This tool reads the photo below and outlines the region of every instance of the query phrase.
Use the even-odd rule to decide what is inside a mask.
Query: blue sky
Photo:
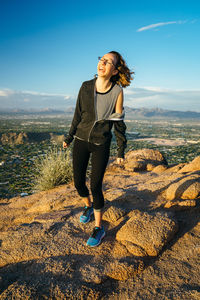
[[[0,0],[0,106],[4,108],[9,105],[16,108],[25,105],[34,106],[33,94],[46,103],[44,105],[48,106],[48,97],[60,97],[65,100],[67,106],[75,101],[80,85],[84,80],[92,79],[96,71],[97,57],[102,55],[111,50],[117,50],[124,56],[130,68],[135,71],[135,78],[130,88],[125,89],[125,104],[134,107],[160,107],[170,109],[200,111],[200,41],[199,37],[200,27],[200,1],[192,0],[173,1],[169,0],[137,1],[133,0],[121,1],[115,0],[103,1],[33,0]],[[62,101],[62,108],[66,107],[64,102]]]

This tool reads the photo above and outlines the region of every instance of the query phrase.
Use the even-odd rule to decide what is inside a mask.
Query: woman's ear
[[[118,74],[118,70],[116,68],[113,72],[113,76]]]

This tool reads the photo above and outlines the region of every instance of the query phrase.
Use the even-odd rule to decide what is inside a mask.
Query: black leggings
[[[75,186],[78,192],[81,197],[88,197],[89,193],[88,189],[86,185],[86,173],[89,160],[91,153],[91,174],[90,183],[91,191],[93,198],[93,205],[94,209],[98,209],[99,210],[103,208],[104,204],[104,199],[102,191],[102,183],[104,175],[108,161],[110,152],[110,141],[105,143],[101,145],[97,145],[84,141],[75,138],[73,149],[73,168],[74,180]]]

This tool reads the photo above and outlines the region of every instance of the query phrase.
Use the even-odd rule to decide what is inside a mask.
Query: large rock
[[[124,166],[126,170],[138,172],[139,171],[146,171],[144,170],[150,171],[154,169],[157,166],[161,164],[167,165],[167,162],[165,158],[158,150],[146,149],[143,149],[139,150],[129,151],[126,155],[125,163]]]
[[[154,167],[152,171],[155,173],[159,174],[167,170],[167,166],[165,165],[159,165],[155,167]]]
[[[186,209],[195,207],[197,203],[196,200],[176,200],[174,201],[169,201],[163,206],[166,208],[172,208],[174,210],[186,210]]]
[[[200,156],[198,156],[194,159],[193,160],[193,161],[187,164],[182,168],[179,171],[179,173],[185,173],[189,172],[200,171]]]
[[[200,176],[197,174],[193,174],[182,178],[173,183],[167,188],[166,193],[166,198],[167,200],[182,199],[194,199],[198,197],[200,193]]]
[[[174,235],[178,229],[177,223],[165,215],[158,213],[155,215],[151,215],[147,213],[138,212],[130,218],[121,228],[117,233],[116,239],[126,246],[129,251],[134,255],[139,256],[157,256],[167,242],[172,239]]]
[[[176,173],[186,165],[185,163],[181,163],[181,164],[170,166],[170,167],[166,169],[165,173]]]

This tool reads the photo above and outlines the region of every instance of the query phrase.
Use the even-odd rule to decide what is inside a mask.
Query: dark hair
[[[115,51],[111,51],[108,53],[114,54],[117,60],[115,66],[118,71],[118,73],[117,74],[112,76],[110,80],[112,80],[110,81],[118,84],[118,85],[122,87],[126,87],[130,85],[131,81],[133,78],[131,75],[135,73],[131,71],[130,70],[127,65],[125,61],[119,53]]]

